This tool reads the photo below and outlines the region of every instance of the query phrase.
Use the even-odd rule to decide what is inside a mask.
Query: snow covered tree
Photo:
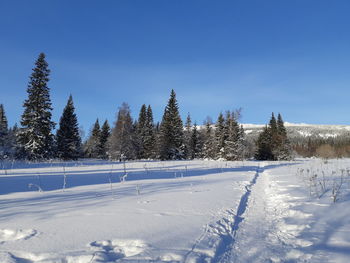
[[[59,124],[59,128],[56,135],[57,145],[57,156],[64,160],[74,160],[78,159],[81,155],[82,148],[81,143],[81,138],[79,133],[79,129],[77,117],[75,113],[75,107],[74,107],[72,95],[70,95],[67,104],[64,109]]]
[[[89,158],[99,158],[99,155],[101,151],[100,146],[101,131],[100,127],[99,120],[97,119],[90,133],[90,135],[84,146],[84,148],[85,156]]]
[[[9,131],[8,126],[8,122],[6,117],[5,112],[3,105],[4,104],[0,104],[0,159],[2,159],[6,157],[7,156],[8,146],[7,142]]]
[[[101,128],[100,139],[99,144],[100,142],[99,149],[100,153],[99,154],[99,158],[106,159],[108,158],[108,140],[110,136],[110,132],[111,133],[109,124],[107,120],[106,119]]]
[[[273,112],[268,126],[265,127],[264,132],[260,133],[259,137],[257,141],[257,150],[255,158],[259,160],[289,160],[291,157],[291,149],[289,141],[287,137],[287,134],[281,115],[278,116],[278,121],[276,121]]]
[[[146,130],[144,139],[143,143],[145,158],[155,158],[156,156],[156,140],[155,129],[154,125],[153,114],[151,106],[149,105],[147,109],[146,116]]]
[[[191,145],[192,127],[192,121],[190,115],[190,113],[188,113],[185,124],[184,139],[184,158],[189,159],[194,159],[192,158]]]
[[[264,130],[260,133],[256,143],[257,147],[257,149],[255,155],[255,159],[260,160],[274,160],[275,158],[272,152],[271,135],[271,130],[267,127],[269,126],[265,126]]]
[[[172,90],[171,93],[170,98],[166,107],[164,113],[160,127],[160,158],[164,160],[184,159],[183,128],[183,124],[179,113],[179,109],[174,90]]]
[[[205,128],[203,132],[204,143],[203,148],[203,157],[209,159],[214,159],[216,155],[216,150],[215,146],[216,146],[214,139],[214,133],[212,127],[212,122],[210,118],[207,118],[206,122],[205,120]]]
[[[137,144],[138,152],[137,157],[140,159],[142,159],[146,158],[145,150],[144,147],[145,139],[147,132],[148,127],[147,126],[147,108],[145,104],[143,104],[140,110],[138,121],[136,127]]]
[[[45,59],[45,54],[41,53],[35,63],[35,67],[31,75],[27,90],[28,96],[23,105],[24,107],[24,111],[22,115],[21,122],[22,127],[18,135],[18,141],[26,155],[25,157],[31,160],[37,160],[49,158],[53,156],[54,137],[52,131],[56,125],[51,119],[52,113],[51,115],[52,108],[50,98],[49,89],[47,85],[49,78],[50,71],[48,68],[48,64]]]
[[[189,158],[192,159],[198,158],[202,157],[202,144],[200,134],[198,131],[196,122],[194,125],[191,134],[189,145],[189,151],[190,155]]]
[[[135,134],[133,122],[131,117],[129,105],[127,103],[123,103],[118,112],[116,121],[115,126],[112,131],[109,142],[109,152],[110,158],[114,159],[118,159],[120,160],[124,158],[127,159],[135,159],[136,157],[135,143],[134,141],[135,137],[134,132]]]
[[[225,119],[222,113],[220,113],[217,120],[215,127],[215,147],[216,151],[215,155],[215,159],[225,158],[225,155],[224,150],[226,137],[225,124]]]
[[[277,160],[290,160],[292,156],[292,152],[290,143],[287,136],[287,132],[285,126],[284,127],[284,122],[280,113],[278,114],[277,123],[277,129],[278,143],[277,148],[275,151],[275,155]]]
[[[279,135],[283,137],[287,137],[287,133],[286,129],[284,125],[284,122],[280,113],[278,115],[277,124],[277,128]]]
[[[17,137],[18,127],[16,123],[13,127],[8,130],[7,139],[5,144],[6,146],[6,155],[10,158],[22,159],[19,154],[20,154],[19,149],[17,142]]]
[[[241,125],[239,130],[237,146],[237,160],[243,160],[246,156],[248,152],[247,147],[248,149],[247,143],[245,139],[245,132],[243,126],[244,125]]]
[[[224,143],[224,149],[225,159],[228,160],[238,160],[242,159],[243,142],[242,133],[239,125],[234,114],[228,111],[226,115],[225,125],[226,135],[227,133]]]

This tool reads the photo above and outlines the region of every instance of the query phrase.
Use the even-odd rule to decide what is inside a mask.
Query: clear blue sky
[[[160,119],[172,88],[177,92],[182,117],[190,112],[193,119],[200,123],[209,115],[215,120],[219,112],[228,109],[243,108],[242,123],[266,123],[272,111],[281,112],[285,121],[328,124],[350,124],[350,1],[346,0],[239,0],[220,1],[194,0],[114,0],[95,1],[35,0],[31,1],[1,0],[0,5],[0,103],[4,104],[10,123],[19,122],[29,76],[35,60],[40,52],[45,52],[52,73],[49,84],[54,110],[54,121],[58,121],[70,92],[73,96],[79,121],[87,133],[96,118],[113,122],[119,105],[124,101],[129,103],[135,118],[142,104],[152,104],[156,121]]]

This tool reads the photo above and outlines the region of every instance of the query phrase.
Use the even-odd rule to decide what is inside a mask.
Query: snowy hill
[[[289,137],[297,139],[299,138],[318,137],[323,139],[345,137],[350,138],[350,125],[320,125],[316,124],[294,123],[290,123],[286,122],[285,124]],[[242,124],[248,137],[256,137],[261,131],[265,125],[257,124]]]

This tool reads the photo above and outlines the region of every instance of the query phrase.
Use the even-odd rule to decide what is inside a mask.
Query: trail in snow
[[[232,245],[230,250],[223,257],[221,262],[234,262],[238,263],[263,262],[309,262],[313,255],[303,252],[303,248],[313,245],[311,241],[300,237],[301,233],[309,228],[308,222],[310,222],[312,215],[293,208],[301,203],[299,199],[304,197],[292,196],[289,193],[294,185],[287,184],[282,188],[280,184],[284,183],[280,177],[276,177],[271,175],[267,169],[260,176],[258,181],[255,185],[248,203],[245,218],[235,236],[235,241]]]
[[[230,235],[228,235],[228,238],[224,239],[222,247],[217,251],[215,256],[213,260],[213,262],[225,262],[225,259],[233,246],[235,242],[236,235],[239,228],[240,224],[244,219],[244,214],[247,208],[249,198],[252,192],[252,188],[256,183],[259,176],[263,171],[259,164],[259,167],[254,177],[250,183],[250,184],[245,187],[246,191],[242,196],[240,200],[240,202],[235,215]]]
[[[263,172],[263,168],[259,166],[253,178],[245,187],[245,191],[240,200],[236,209],[234,208],[227,210],[223,218],[210,225],[207,225],[203,234],[195,243],[190,251],[185,256],[184,262],[221,262],[231,250],[231,249],[234,244],[236,234],[240,226],[240,224],[244,219],[244,214],[247,208],[249,197],[251,195],[253,186],[255,185],[259,176]]]

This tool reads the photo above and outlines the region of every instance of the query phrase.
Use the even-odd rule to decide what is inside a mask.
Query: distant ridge
[[[297,123],[293,123],[285,122],[285,126],[287,130],[289,137],[294,138],[299,138],[316,137],[324,139],[342,137],[350,138],[350,125],[337,125],[315,124]],[[266,124],[242,124],[245,130],[246,135],[249,137],[256,137],[260,132],[265,125]]]

